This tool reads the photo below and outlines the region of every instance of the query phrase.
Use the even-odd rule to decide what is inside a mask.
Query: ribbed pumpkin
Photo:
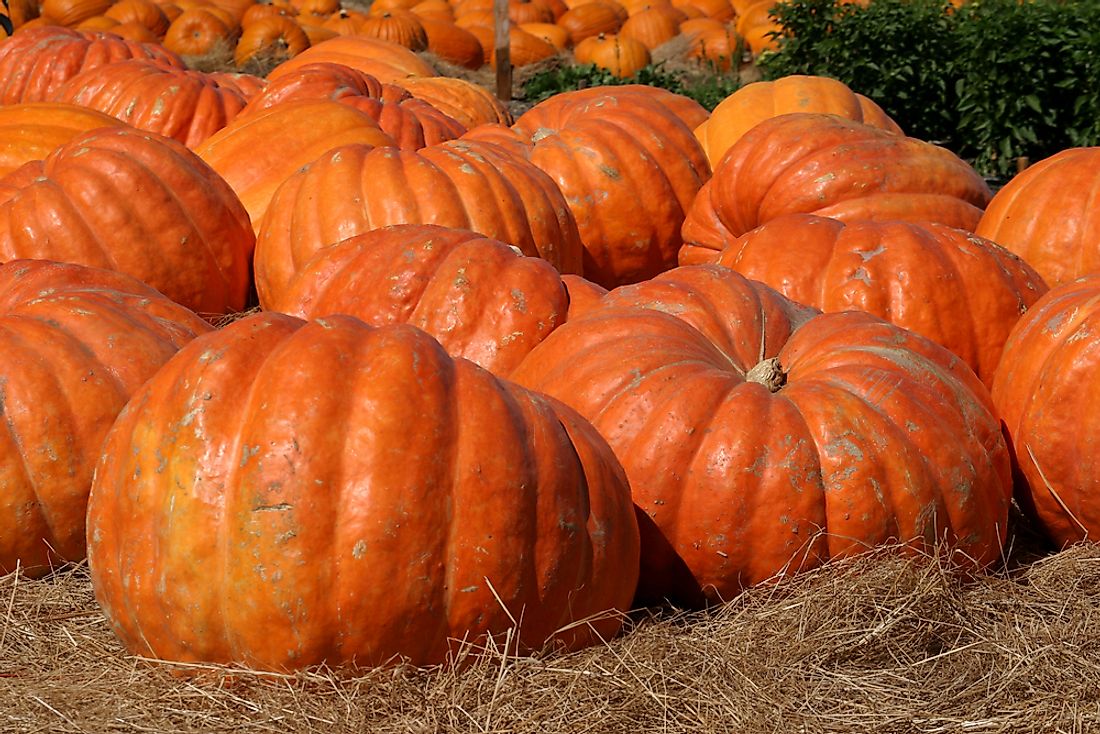
[[[111,7],[113,0],[41,0],[41,11],[43,15],[47,16],[60,26],[73,26],[90,17],[102,15]]]
[[[443,77],[405,78],[398,83],[415,97],[431,104],[469,129],[485,123],[497,123],[509,125],[513,122],[511,113],[499,100],[483,87],[462,79]]]
[[[329,62],[343,64],[367,73],[386,83],[395,83],[410,77],[424,77],[433,76],[437,73],[432,66],[408,49],[393,43],[362,36],[342,36],[321,43],[292,59],[279,65],[268,75],[268,79],[273,81],[301,66],[318,62]]]
[[[961,553],[960,558],[981,567],[1001,558],[1011,492],[1009,456],[986,389],[965,363],[929,340],[858,311],[821,315],[719,265],[678,268],[644,283],[611,291],[594,310],[568,321],[535,347],[512,376],[517,382],[565,401],[593,422],[624,464],[636,503],[643,512],[640,600],[670,597],[686,603],[729,598],[749,584],[816,566],[828,559],[898,541],[925,547],[946,539]]]
[[[872,100],[854,92],[844,83],[828,77],[801,75],[791,75],[772,81],[753,82],[738,89],[716,106],[707,122],[696,131],[712,165],[717,165],[727,150],[748,131],[765,120],[787,113],[812,113],[833,114],[900,134],[901,130]]]
[[[14,260],[0,266],[0,402],[6,427],[0,439],[0,482],[4,495],[0,508],[0,577],[19,566],[35,577],[66,561],[79,561],[85,557],[85,516],[92,475],[106,433],[132,393],[157,371],[178,348],[211,327],[196,315],[128,276],[105,270],[39,260]]]
[[[182,69],[184,65],[178,56],[159,46],[136,43],[109,34],[89,33],[51,26],[23,30],[0,45],[0,104],[48,101],[62,84],[82,71],[102,66],[112,62],[133,58],[149,58],[169,66]]]
[[[164,36],[170,25],[169,19],[159,5],[151,0],[118,0],[103,14],[107,17],[115,19],[121,23],[134,22],[138,23],[149,30],[154,35],[160,37]]]
[[[617,13],[608,3],[593,1],[574,7],[558,18],[557,24],[567,30],[574,46],[586,38],[602,34],[616,34],[626,18]]]
[[[1100,147],[1067,149],[1028,168],[1009,181],[993,198],[977,226],[976,233],[995,241],[1023,257],[1053,286],[1068,282],[1078,277],[1100,271]]]
[[[243,115],[199,146],[195,151],[229,183],[247,210],[254,229],[258,231],[263,216],[276,189],[300,168],[338,146],[354,143],[387,146],[394,143],[369,115],[342,104],[330,101],[300,101],[279,104],[269,109]]]
[[[505,244],[470,231],[429,225],[395,225],[361,234],[320,250],[294,274],[284,291],[269,293],[262,307],[309,319],[335,313],[351,315],[377,327],[397,322],[412,324],[436,338],[451,356],[467,358],[497,375],[507,376],[533,347],[564,321],[571,303],[557,271],[542,258],[524,257]]]
[[[582,102],[571,102],[568,94],[559,95],[562,113],[557,115],[545,107],[536,108],[516,121],[515,128],[531,140],[530,160],[551,176],[562,190],[577,222],[585,250],[584,277],[606,287],[643,280],[674,266],[681,243],[680,231],[686,212],[709,172],[707,162],[689,128],[662,104],[635,92],[615,93],[611,87],[598,96],[585,94]]]
[[[122,122],[108,115],[75,105],[49,102],[0,105],[0,176],[6,175],[29,161],[44,159],[47,155],[79,134],[102,127],[123,127]]]
[[[89,563],[96,595],[112,628],[133,653],[169,660],[238,663],[269,670],[297,669],[314,664],[372,666],[404,659],[415,665],[443,663],[462,640],[479,645],[512,632],[509,649],[527,653],[554,637],[574,649],[614,636],[622,621],[618,615],[572,624],[608,610],[628,608],[637,576],[638,528],[622,469],[593,428],[561,404],[496,378],[467,360],[452,360],[427,334],[406,325],[373,328],[345,315],[307,323],[281,314],[257,314],[192,342],[136,394],[109,434],[89,501]]]
[[[269,109],[279,104],[292,101],[317,100],[340,101],[346,97],[357,96],[381,97],[383,89],[381,82],[368,74],[344,65],[328,62],[321,62],[300,66],[272,81],[250,100],[245,114]]]
[[[686,96],[657,87],[635,84],[628,85],[598,86],[557,94],[527,110],[521,117],[522,123],[517,120],[517,126],[528,136],[534,135],[539,129],[553,130],[559,128],[580,111],[587,109],[594,103],[601,105],[610,103],[605,99],[609,94],[617,103],[627,97],[644,99],[645,103],[657,103],[680,119],[688,128],[693,130],[710,116],[707,110],[696,101]]]
[[[207,75],[220,86],[236,89],[246,100],[250,100],[265,88],[268,80],[251,74],[236,72],[212,72]]]
[[[360,33],[366,36],[397,44],[413,51],[421,51],[427,49],[427,37],[419,18],[407,10],[395,9],[376,15],[370,15],[363,23]]]
[[[211,316],[243,309],[250,289],[250,262],[255,240],[239,200],[221,178],[188,149],[173,140],[123,127],[97,129],[78,135],[40,161],[31,161],[0,180],[0,261],[22,258],[50,259],[115,270],[136,277],[177,302],[201,314]]]
[[[453,21],[421,18],[421,23],[427,37],[427,50],[447,62],[470,69],[478,69],[483,65],[484,53],[481,43],[471,32],[457,26]]]
[[[317,251],[351,236],[394,224],[431,224],[468,229],[517,247],[526,255],[543,257],[561,272],[580,272],[581,246],[574,221],[560,191],[548,176],[528,162],[495,145],[463,141],[452,141],[414,151],[354,145],[335,149],[292,175],[276,192],[260,230],[254,268],[261,300],[285,289],[293,276]]]
[[[790,112],[761,122],[738,140],[715,168],[707,204],[699,201],[687,219],[710,210],[729,234],[708,242],[695,238],[686,244],[719,252],[728,241],[784,214],[811,213],[847,221],[863,219],[938,222],[973,232],[992,194],[984,180],[973,168],[946,149],[834,115]],[[698,262],[708,255],[685,252],[680,255],[680,262]],[[696,231],[712,229],[713,221]]]
[[[776,218],[737,239],[721,253],[718,263],[770,286],[794,301],[826,311],[863,310],[934,340],[965,360],[987,386],[991,386],[1006,338],[1022,313],[1048,290],[1044,281],[1028,264],[1000,246],[965,231],[930,223],[856,221],[848,223],[812,215],[794,214]]]
[[[1017,469],[1017,498],[1025,512],[1038,521],[1052,540],[1060,546],[1095,537],[1100,533],[1100,470],[1097,466],[1100,411],[1095,410],[1100,364],[1097,336],[1100,332],[1100,276],[1092,274],[1052,289],[1021,318],[1007,341],[992,392],[1014,452]]]
[[[719,71],[726,72],[740,65],[742,52],[743,41],[730,26],[719,26],[715,28],[704,28],[693,34],[689,45],[688,56]],[[714,163],[715,159],[708,153],[708,156]]]
[[[244,97],[233,87],[223,87],[204,73],[168,68],[147,60],[129,60],[82,72],[61,87],[55,95],[55,101],[75,104],[106,113],[139,129],[171,137],[192,148],[229,123],[247,103]]]
[[[574,53],[578,63],[591,64],[608,71],[614,76],[621,78],[631,77],[651,62],[649,51],[644,44],[636,39],[619,35],[602,33],[577,42]]]
[[[659,7],[649,7],[632,15],[622,26],[618,35],[639,41],[650,51],[671,40],[679,35],[679,24],[682,19],[682,13],[675,12],[681,17],[665,11]]]
[[[163,40],[164,47],[180,55],[197,56],[209,53],[220,44],[230,49],[235,42],[232,29],[218,16],[201,7],[195,7],[182,12],[170,25]]]

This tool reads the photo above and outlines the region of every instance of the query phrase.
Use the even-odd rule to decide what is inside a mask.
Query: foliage
[[[690,71],[672,71],[660,63],[647,66],[631,77],[621,78],[592,64],[553,68],[533,75],[523,86],[525,101],[534,104],[563,92],[604,85],[642,84],[662,88],[690,97],[710,111],[723,99],[741,86],[737,73],[723,73],[703,68]]]
[[[1037,0],[1023,3],[1012,0],[982,0],[956,8],[939,0],[874,0],[865,6],[833,0],[786,0],[772,11],[781,28],[778,50],[764,55],[758,60],[767,79],[796,73],[832,76],[876,100],[910,135],[946,144],[987,174],[1006,175],[1014,169],[1017,156],[1038,160],[1066,147],[1100,144],[1100,3],[1095,0]]]

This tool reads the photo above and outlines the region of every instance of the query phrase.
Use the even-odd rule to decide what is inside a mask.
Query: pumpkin
[[[745,85],[721,101],[714,109],[708,121],[696,132],[711,163],[716,166],[727,150],[748,131],[765,120],[787,113],[818,113],[839,115],[848,119],[872,125],[900,135],[902,131],[873,101],[854,92],[844,83],[828,77],[801,75],[791,75],[772,81],[760,81]]]
[[[965,360],[987,386],[991,386],[1007,336],[1020,317],[1048,288],[1041,277],[1023,260],[996,244],[965,231],[933,223],[855,221],[848,223],[812,215],[793,214],[774,219],[732,242],[720,255],[718,263],[772,287],[792,300],[829,312],[853,309],[865,311],[934,340]]]
[[[558,129],[580,111],[590,110],[593,105],[618,104],[625,100],[641,98],[644,104],[657,103],[680,119],[688,128],[693,130],[710,116],[707,110],[693,99],[661,88],[635,84],[591,87],[555,95],[527,110],[517,122],[517,126],[528,136],[532,136],[540,129]]]
[[[7,175],[28,161],[44,159],[51,152],[81,133],[103,127],[123,127],[122,122],[106,114],[75,105],[47,102],[0,106],[0,176]]]
[[[121,23],[136,22],[146,28],[157,37],[163,37],[169,28],[170,22],[167,16],[159,5],[151,0],[117,0],[103,15],[117,20]]]
[[[573,45],[577,44],[586,38],[603,34],[616,34],[626,19],[625,11],[621,14],[614,9],[610,3],[594,1],[574,7],[558,18],[557,24],[568,31]]]
[[[218,16],[201,7],[196,7],[184,11],[171,23],[163,41],[164,48],[184,56],[199,56],[210,53],[219,44],[228,47],[236,43],[231,28]]]
[[[1098,376],[1096,335],[1100,332],[1100,276],[1093,274],[1053,288],[1021,318],[1009,336],[992,389],[993,398],[999,410],[1014,453],[1017,470],[1017,498],[1024,511],[1059,546],[1094,538],[1100,530],[1100,506],[1097,502],[1099,473],[1096,467],[1097,412],[1092,409]]]
[[[1053,286],[1100,270],[1100,147],[1066,149],[1029,167],[1009,181],[993,198],[977,226],[976,233],[995,241],[1023,257]]]
[[[204,73],[168,68],[146,60],[128,60],[77,74],[55,93],[55,101],[71,103],[106,113],[137,128],[173,138],[192,149],[226,125],[245,107],[246,100],[234,87],[223,87]]]
[[[333,148],[352,143],[386,146],[393,145],[392,139],[380,130],[373,118],[348,106],[330,101],[298,101],[275,105],[269,109],[243,115],[197,147],[197,154],[225,179],[237,194],[248,213],[254,229],[258,230],[271,198],[278,186],[300,168]]]
[[[273,15],[253,21],[242,27],[242,32],[234,51],[234,60],[238,67],[243,67],[252,62],[257,63],[269,58],[274,59],[292,59],[310,47],[309,39],[296,21],[284,15]]]
[[[0,575],[14,571],[17,565],[31,576],[41,576],[62,562],[83,560],[85,553],[85,516],[92,475],[105,435],[131,394],[184,344],[211,328],[200,318],[129,276],[109,271],[41,260],[13,260],[0,266],[0,402],[6,427],[0,436],[0,485],[5,489],[0,511]]]
[[[462,79],[444,77],[405,78],[397,83],[410,92],[413,96],[430,104],[469,129],[481,124],[492,122],[509,125],[513,122],[511,114],[504,104],[483,87]]]
[[[630,16],[622,26],[618,35],[624,38],[631,38],[640,42],[650,51],[680,35],[679,24],[683,19],[683,14],[676,11],[669,6],[648,7]],[[673,13],[667,12],[664,8],[671,9]]]
[[[113,0],[41,0],[41,14],[50,17],[58,26],[73,26],[91,17],[104,14],[111,6]]]
[[[425,50],[428,44],[426,34],[419,18],[408,10],[394,9],[375,15],[371,15],[363,22],[360,34],[366,36],[393,43],[415,51]]]
[[[484,51],[478,38],[468,31],[458,26],[452,21],[429,18],[420,18],[427,38],[427,50],[447,62],[470,69],[479,69],[484,64]]]
[[[173,140],[123,127],[95,129],[76,136],[40,161],[31,161],[0,180],[0,261],[23,258],[52,259],[115,270],[140,279],[173,300],[201,314],[213,316],[244,309],[250,289],[250,264],[254,239],[245,211],[229,186],[191,151]]]
[[[336,668],[406,661],[417,666],[444,662],[465,642],[482,645],[512,633],[510,649],[526,653],[554,639],[572,650],[615,635],[622,617],[601,612],[627,609],[637,577],[638,530],[624,475],[607,446],[587,423],[562,404],[498,379],[466,360],[451,359],[431,337],[408,325],[372,328],[349,316],[334,316],[311,322],[263,312],[191,342],[135,395],[109,434],[88,505],[89,564],[96,595],[115,634],[136,654],[177,661],[234,662],[265,670],[290,670],[323,663]]]
[[[688,56],[708,65],[717,71],[727,72],[732,68],[739,66],[741,61],[743,41],[732,28],[725,26],[720,26],[716,28],[704,28],[693,34],[690,41]],[[708,157],[713,163],[716,159],[708,151]],[[704,129],[710,127],[704,122]]]
[[[620,35],[602,33],[587,38],[577,43],[574,53],[579,63],[590,63],[620,78],[631,77],[651,62],[649,51],[640,40]]]
[[[468,229],[517,247],[526,255],[542,257],[561,272],[579,272],[581,264],[581,248],[574,219],[554,182],[531,163],[491,144],[463,141],[453,141],[415,151],[352,145],[333,150],[293,174],[276,192],[260,229],[254,267],[261,300],[285,289],[296,271],[318,250],[351,236],[394,224],[431,224]]]
[[[441,21],[453,24],[455,19],[455,15],[450,3],[445,0],[422,0],[415,5],[408,9],[418,16],[422,21],[426,20]]]
[[[582,95],[577,102],[567,94],[559,95],[557,108],[538,106],[519,118],[514,127],[530,141],[530,160],[558,183],[576,220],[585,250],[584,277],[606,287],[643,280],[674,266],[682,240],[680,231],[687,209],[710,171],[704,156],[687,126],[665,106],[645,95],[628,90],[620,94],[611,88],[598,95]]]
[[[392,323],[410,323],[436,338],[451,356],[466,358],[501,376],[508,376],[530,349],[564,321],[570,304],[560,276],[544,259],[520,256],[512,247],[470,231],[429,225],[409,224],[379,228],[321,249],[295,272],[284,291],[268,293],[262,307],[307,319],[334,313],[351,315],[377,327]]]
[[[394,83],[407,78],[433,76],[437,73],[432,66],[408,49],[393,43],[363,36],[342,36],[323,42],[292,59],[277,66],[268,76],[269,80],[274,81],[284,74],[290,73],[297,68],[311,63],[328,62],[343,64],[367,73],[385,83]]]
[[[1001,558],[1012,485],[1009,456],[987,390],[964,362],[929,340],[858,311],[821,315],[725,268],[713,265],[677,268],[644,283],[612,290],[592,311],[568,320],[534,348],[511,376],[521,384],[565,401],[594,423],[624,465],[641,518],[642,554],[639,601],[669,598],[687,604],[730,598],[748,585],[818,566],[828,559],[899,541],[925,548],[947,541],[969,565],[985,566]]]
[[[714,169],[709,201],[700,205],[700,214],[709,215],[710,209],[727,233],[711,241],[694,239],[686,244],[719,252],[731,237],[737,237],[780,215],[803,212],[848,221],[864,219],[937,222],[973,232],[992,194],[981,175],[949,150],[834,115],[790,112],[761,122],[737,141]],[[713,230],[712,221],[697,230]],[[702,259],[704,255],[684,254],[690,259]]]
[[[546,41],[552,45],[559,51],[567,49],[571,42],[569,34],[564,28],[552,23],[525,23],[517,26],[522,30]]]
[[[37,28],[27,28],[0,45],[0,104],[49,101],[60,86],[80,72],[118,61],[133,58],[149,58],[169,66],[181,69],[185,66],[178,56],[159,46],[138,43],[107,34],[76,31],[54,26],[44,26]]]

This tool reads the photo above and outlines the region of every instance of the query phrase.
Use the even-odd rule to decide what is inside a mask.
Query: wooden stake
[[[494,24],[497,94],[498,98],[505,102],[510,102],[512,98],[512,67],[510,59],[510,47],[509,40],[510,23],[508,13],[508,0],[494,0]]]

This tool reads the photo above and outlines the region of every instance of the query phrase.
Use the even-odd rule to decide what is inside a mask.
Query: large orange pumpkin
[[[612,446],[627,472],[636,503],[649,519],[643,526],[641,596],[699,601],[701,595],[727,600],[748,585],[881,544],[901,541],[925,548],[946,540],[974,565],[988,565],[1001,557],[1012,485],[1009,457],[987,390],[964,362],[925,338],[858,311],[821,315],[725,268],[713,265],[679,268],[642,283],[611,291],[594,310],[568,321],[535,347],[512,376],[517,382],[563,400],[591,420]]]
[[[82,72],[61,87],[54,96],[55,101],[72,103],[109,114],[139,129],[157,133],[177,140],[192,149],[226,125],[245,107],[246,99],[232,86],[223,87],[208,75],[200,72],[168,68],[147,60],[129,60]]]
[[[41,575],[62,562],[83,560],[85,553],[85,516],[92,475],[105,435],[131,394],[184,344],[212,328],[202,319],[136,280],[116,272],[40,260],[15,260],[0,266],[0,404],[6,428],[0,434],[0,485],[4,491],[0,509],[0,575],[13,571],[18,563],[27,574]]]
[[[638,528],[622,469],[593,428],[561,404],[496,378],[467,360],[452,360],[427,334],[407,325],[373,328],[345,315],[307,322],[279,314],[258,314],[194,341],[140,390],[112,428],[96,473],[88,514],[89,563],[98,601],[115,632],[133,653],[169,660],[243,663],[261,669],[287,670],[318,664],[372,666],[403,659],[418,665],[444,662],[462,640],[477,644],[512,633],[510,649],[527,652],[554,638],[575,649],[616,634],[622,617],[607,616],[578,625],[573,622],[629,605],[637,576]]]
[[[286,288],[292,276],[319,250],[351,236],[394,224],[431,224],[468,229],[517,247],[526,255],[542,257],[561,272],[580,272],[582,249],[575,222],[561,192],[547,175],[526,160],[492,144],[463,141],[451,141],[416,151],[352,145],[333,150],[291,176],[275,194],[260,229],[255,262],[257,289],[263,299]]]
[[[123,127],[122,122],[106,114],[75,105],[46,102],[20,104],[0,105],[0,176],[4,176],[30,160],[42,160],[54,150],[81,133],[102,127]]]
[[[148,58],[179,69],[185,68],[182,60],[173,53],[157,45],[139,43],[106,33],[83,32],[54,26],[44,26],[22,31],[0,45],[0,104],[48,101],[60,86],[81,71],[102,66],[116,61],[134,58]]]
[[[686,245],[719,252],[731,237],[737,237],[776,217],[793,213],[809,213],[849,221],[861,219],[918,221],[934,221],[973,232],[991,195],[986,182],[973,168],[946,149],[831,114],[790,113],[764,120],[739,139],[715,167],[708,202],[696,202],[694,207],[708,220],[698,231],[713,231],[714,217],[728,233],[710,241],[692,240]],[[705,259],[706,254],[681,253],[681,262]]]
[[[386,227],[358,235],[319,251],[296,272],[283,292],[268,293],[262,307],[307,319],[338,313],[354,316],[370,324],[410,323],[435,337],[451,356],[466,358],[495,373],[506,377],[533,347],[564,321],[571,303],[558,272],[543,259],[521,256],[508,245],[467,230],[412,224]]]
[[[245,211],[230,187],[192,152],[174,140],[126,128],[101,128],[76,136],[41,161],[32,161],[0,180],[0,261],[22,258],[51,259],[116,270],[140,279],[175,301],[203,315],[217,315],[244,309],[251,286],[250,265],[254,239]]]
[[[856,221],[848,223],[812,215],[795,214],[777,218],[733,241],[720,255],[718,263],[770,286],[795,301],[829,312],[854,309],[865,311],[930,338],[964,359],[987,385],[991,385],[1007,336],[1022,314],[1048,289],[1042,278],[1028,264],[999,245],[962,230],[930,223]]]
[[[462,79],[444,77],[405,78],[398,83],[415,97],[431,104],[469,129],[485,123],[497,123],[509,125],[513,122],[511,114],[506,106],[483,87]]]
[[[1092,274],[1052,289],[1021,318],[1009,338],[991,391],[1013,448],[1018,471],[1017,496],[1023,508],[1059,546],[1086,539],[1094,540],[1100,533],[1100,470],[1097,440],[1100,435],[1100,412],[1094,410],[1100,376],[1100,351],[1096,335],[1100,334],[1100,276]]]
[[[975,232],[995,241],[1023,257],[1053,286],[1068,282],[1078,277],[1100,271],[1100,147],[1067,149],[1028,168],[1009,181],[992,199]]]
[[[432,77],[437,73],[431,65],[409,49],[390,42],[363,36],[341,36],[320,43],[292,59],[279,65],[267,77],[273,82],[281,76],[307,64],[321,62],[329,62],[343,64],[367,73],[386,83],[395,83],[410,77]]]

